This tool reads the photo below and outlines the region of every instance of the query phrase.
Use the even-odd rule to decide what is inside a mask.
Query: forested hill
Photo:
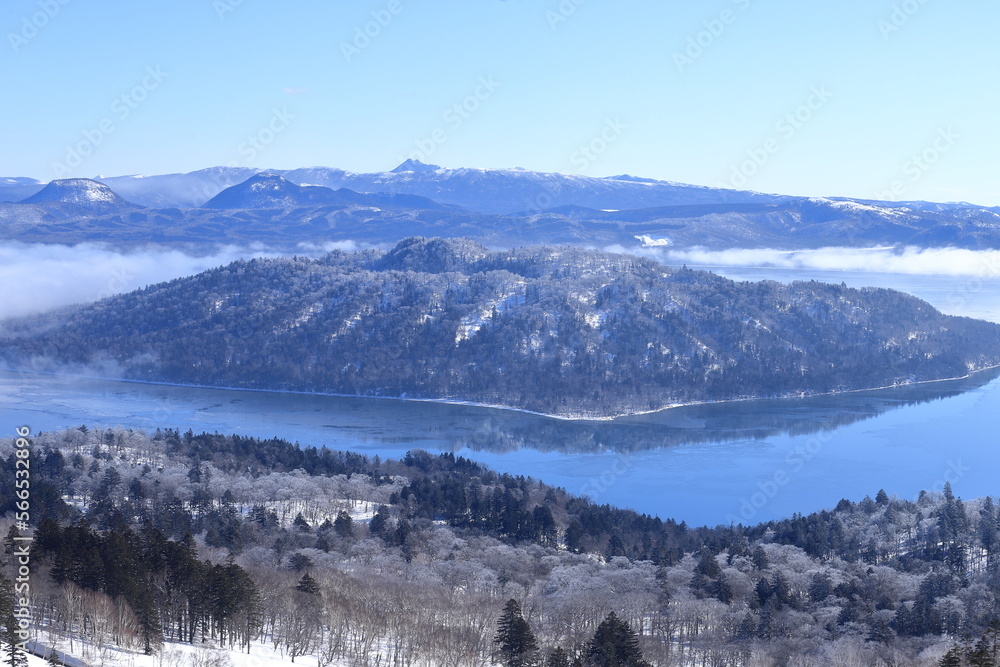
[[[497,665],[494,639],[506,601],[518,599],[539,647],[528,665],[559,651],[582,662],[593,649],[602,621],[611,612],[631,627],[648,664],[735,667],[758,665],[995,665],[1000,642],[1000,514],[992,498],[963,501],[946,485],[911,502],[880,493],[857,502],[842,500],[835,509],[750,527],[700,528],[591,502],[529,478],[498,474],[454,454],[409,453],[400,461],[231,435],[82,428],[31,436],[31,587],[36,623],[56,633],[61,652],[74,645],[74,637],[90,645],[159,653],[156,664],[220,665],[226,662],[172,662],[165,641],[210,644],[254,652],[263,642],[306,665]],[[13,439],[0,437],[0,525],[8,564],[19,532],[7,529],[18,509],[18,462]],[[0,604],[10,589],[11,568],[0,568]],[[957,639],[952,662],[939,660]]]
[[[942,315],[920,299],[886,289],[857,289],[818,283],[737,283],[706,272],[670,268],[633,256],[566,248],[531,248],[493,252],[472,241],[410,238],[387,252],[332,253],[319,260],[293,258],[244,261],[46,317],[5,323],[0,353],[12,366],[63,367],[112,362],[127,378],[211,385],[475,401],[567,415],[600,416],[653,409],[680,402],[858,389],[966,375],[971,370],[1000,363],[1000,325]]]

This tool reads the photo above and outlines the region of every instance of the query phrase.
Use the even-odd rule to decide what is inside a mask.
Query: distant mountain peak
[[[389,193],[361,193],[349,188],[339,188],[335,190],[326,186],[298,184],[285,178],[280,172],[265,171],[255,174],[244,181],[225,189],[203,205],[204,209],[263,209],[331,206],[399,209],[441,209],[441,204],[420,196]]]
[[[433,172],[442,168],[439,165],[427,164],[415,159],[407,159],[389,173],[402,173],[406,172],[423,173]]]
[[[485,246],[466,238],[439,238],[411,237],[402,240],[378,261],[378,268],[382,270],[408,270],[426,273],[441,273],[465,270],[469,264],[488,255],[489,251]]]
[[[272,172],[261,172],[251,177],[242,184],[233,187],[245,186],[254,191],[258,191],[282,189],[299,189],[299,186],[289,181],[279,174]]]
[[[302,205],[310,202],[321,189],[325,194],[330,189],[296,185],[275,172],[265,171],[253,175],[241,183],[228,187],[204,204],[203,208],[237,209],[242,208],[284,208]]]
[[[73,204],[88,207],[132,207],[136,206],[117,195],[109,186],[95,180],[83,178],[53,180],[38,192],[19,202],[25,204],[45,204],[60,203]]]

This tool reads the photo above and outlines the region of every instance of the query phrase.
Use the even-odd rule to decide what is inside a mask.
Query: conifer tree
[[[498,630],[493,642],[497,645],[501,657],[502,663],[505,667],[530,667],[537,664],[536,657],[538,645],[527,621],[523,618],[520,606],[515,599],[510,599],[505,605],[504,610],[498,622]]]
[[[644,660],[638,642],[638,636],[628,623],[619,619],[612,611],[599,626],[589,647],[587,664],[591,667],[650,667],[649,663]]]
[[[563,648],[557,646],[549,655],[545,664],[545,667],[570,667],[570,664],[568,656]]]
[[[349,514],[346,511],[342,510],[338,514],[333,525],[336,532],[341,538],[348,538],[353,536],[353,521]]]
[[[305,593],[313,595],[319,594],[320,590],[319,586],[315,579],[308,573],[305,573],[296,586],[296,590]]]
[[[951,648],[941,659],[938,664],[941,667],[961,667],[962,663],[959,647],[956,645]]]
[[[7,645],[3,647],[5,655],[5,663],[11,667],[27,667],[28,663],[27,658],[18,646],[21,639],[17,634],[18,622],[14,615],[14,591],[13,582],[0,574],[0,622],[3,626],[0,639]]]
[[[15,524],[12,524],[4,541],[4,554],[13,554],[14,552],[16,542],[16,538],[20,537],[20,533]]]
[[[381,535],[385,529],[388,522],[389,516],[388,509],[382,504],[369,522],[369,533],[373,535]]]

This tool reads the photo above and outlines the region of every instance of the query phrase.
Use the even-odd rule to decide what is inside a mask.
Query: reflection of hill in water
[[[413,448],[452,452],[466,448],[476,451],[503,453],[524,449],[571,454],[649,450],[680,445],[762,439],[785,434],[795,436],[832,430],[897,409],[951,397],[987,384],[1000,376],[999,368],[964,379],[835,395],[694,405],[603,422],[562,420],[508,410],[442,403],[231,390],[123,382],[38,374],[0,373],[1,383],[15,391],[5,399],[0,397],[6,415],[9,409],[35,421],[40,431],[83,423],[125,424],[135,428],[189,427],[196,431],[234,432],[266,438],[275,436],[336,449],[390,449],[400,453]]]
[[[625,417],[607,422],[570,422],[517,413],[491,411],[466,437],[456,438],[454,445],[480,451],[503,453],[525,448],[564,453],[595,453],[605,451],[639,451],[680,445],[766,438],[781,435],[797,436],[836,429],[878,416],[888,411],[955,396],[986,384],[1000,376],[1000,369],[990,369],[967,378],[885,389],[801,398],[771,399],[685,406],[646,415]]]

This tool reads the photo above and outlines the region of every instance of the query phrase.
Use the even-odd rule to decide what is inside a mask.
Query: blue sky
[[[180,0],[122,3],[105,0],[7,0],[0,11],[0,76],[6,95],[0,175],[38,178],[188,171],[221,164],[282,168],[322,165],[357,171],[386,171],[410,155],[448,167],[515,167],[601,176],[625,173],[691,183],[791,194],[1000,203],[996,158],[1000,151],[996,120],[1000,84],[1000,52],[995,35],[1000,6],[981,0],[952,4],[937,0],[842,0],[834,4],[781,0],[715,0],[707,2],[564,0],[391,0],[336,2],[329,0]]]

